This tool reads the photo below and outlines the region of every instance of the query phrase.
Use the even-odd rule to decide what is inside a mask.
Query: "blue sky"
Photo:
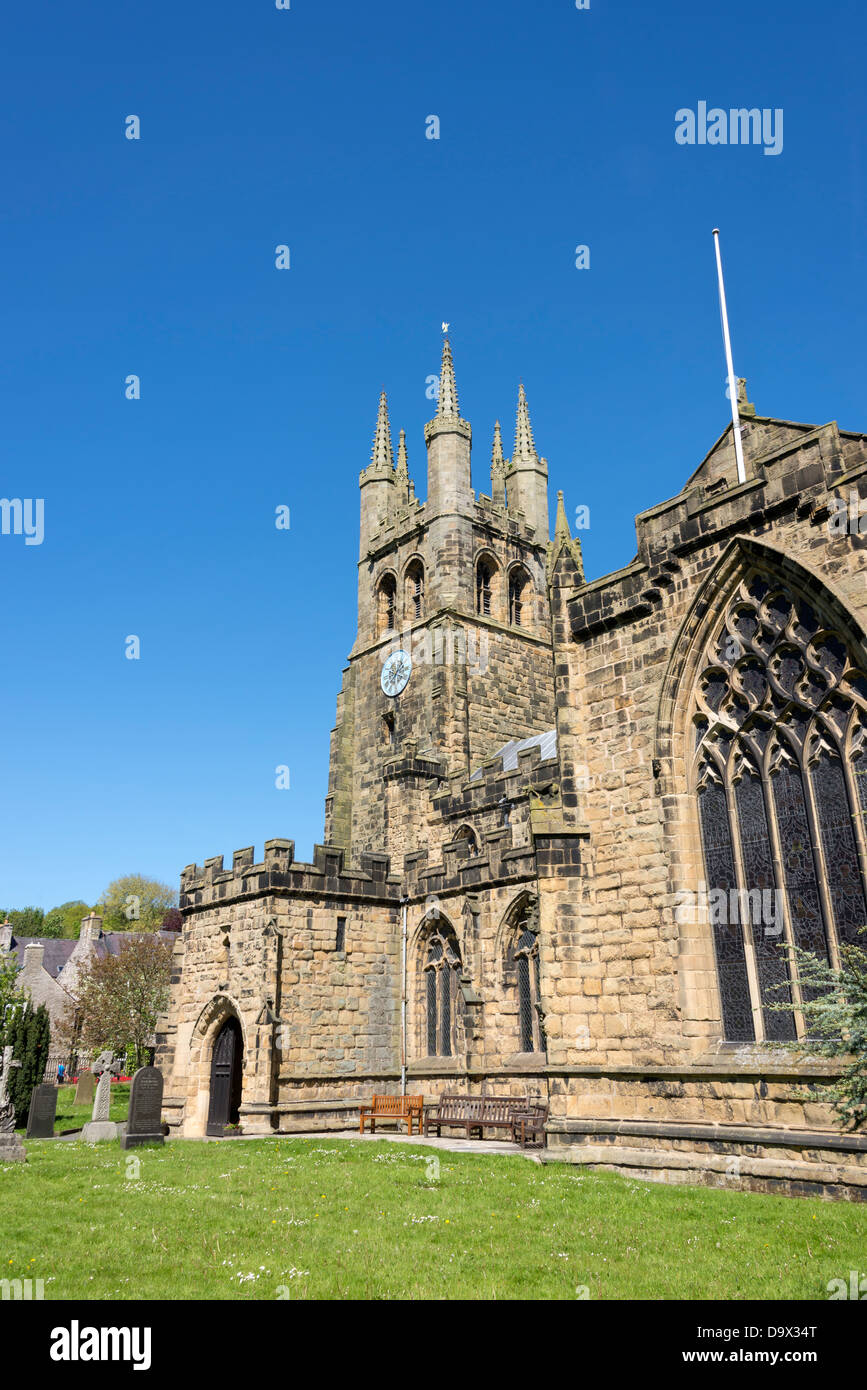
[[[537,443],[570,510],[589,504],[592,527],[582,537],[589,578],[627,563],[634,553],[634,514],[676,492],[728,421],[711,228],[721,226],[736,367],[760,413],[866,430],[863,7],[853,3],[648,3],[446,0],[434,5],[348,0],[247,0],[97,4],[16,7],[6,16],[0,73],[3,167],[2,496],[45,499],[44,543],[0,535],[3,656],[0,906],[94,900],[112,877],[135,870],[175,883],[182,865],[276,836],[294,837],[299,859],[321,838],[329,743],[341,670],[354,637],[359,471],[368,462],[380,386],[388,388],[393,430],[405,427],[418,495],[425,495],[423,425],[433,412],[424,385],[438,367],[442,319],[450,320],[462,411],[474,426],[474,485],[487,492],[493,419],[500,417],[509,451],[519,379],[526,385]],[[784,110],[784,149],[675,144],[675,111],[699,104]],[[291,530],[273,527],[278,504],[291,507]],[[140,375],[141,400],[125,400],[124,380]],[[274,268],[277,245],[290,245],[291,270]],[[575,245],[590,246],[590,270],[575,269]],[[127,115],[141,117],[141,140],[124,138]],[[141,637],[141,660],[124,658],[127,635]],[[275,788],[276,765],[290,766],[290,790]],[[424,138],[428,115],[440,116],[440,140]]]

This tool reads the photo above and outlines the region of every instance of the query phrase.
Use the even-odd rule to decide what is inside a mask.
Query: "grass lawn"
[[[288,1138],[210,1143],[184,1141],[123,1153],[116,1141],[90,1146],[80,1141],[30,1141],[27,1163],[0,1168],[0,1277],[44,1279],[46,1299],[505,1298],[575,1299],[582,1285],[591,1299],[827,1299],[826,1282],[866,1267],[867,1205],[650,1184],[562,1165],[542,1167],[519,1157],[467,1154],[380,1142]],[[439,1177],[428,1170],[431,1159],[439,1159]]]

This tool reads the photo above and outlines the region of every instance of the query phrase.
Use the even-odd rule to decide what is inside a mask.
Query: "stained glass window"
[[[735,796],[745,882],[749,886],[740,899],[748,910],[740,913],[742,926],[748,925],[755,955],[766,1037],[773,1040],[790,1040],[797,1037],[793,1014],[772,1010],[768,1005],[791,1001],[788,964],[785,953],[780,951],[784,922],[782,906],[777,895],[762,781],[755,768],[748,767],[735,783]]]
[[[838,939],[856,945],[860,928],[867,924],[867,905],[861,878],[854,832],[842,763],[836,751],[825,745],[820,748],[810,770],[818,816],[818,822],[828,868],[828,892],[832,905]]]
[[[731,1040],[751,1041],[755,1036],[743,936],[739,926],[728,921],[728,909],[732,891],[738,889],[725,792],[720,780],[710,775],[699,795],[699,801],[708,885],[711,894],[721,894],[711,914],[725,1036]]]
[[[788,1040],[797,1035],[794,1014],[770,1007],[794,999],[787,947],[792,944],[835,962],[839,943],[859,940],[858,930],[867,923],[867,839],[867,687],[863,638],[819,597],[806,598],[795,586],[753,571],[737,586],[707,646],[691,716],[696,791],[719,986],[724,1036],[731,1040]]]
[[[539,950],[535,916],[531,908],[526,907],[508,943],[506,955],[507,970],[514,967],[517,977],[519,1048],[522,1052],[545,1051],[546,1043],[541,1023],[539,981]]]
[[[429,1056],[451,1056],[453,1052],[454,1025],[460,958],[454,936],[444,923],[434,928],[428,937],[424,969],[427,1049]]]

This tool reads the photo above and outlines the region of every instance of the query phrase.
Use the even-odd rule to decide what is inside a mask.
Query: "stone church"
[[[354,1127],[360,1102],[377,1090],[435,1096],[445,1090],[536,1097],[550,1106],[545,1159],[608,1167],[644,1178],[867,1197],[867,1135],[843,1133],[816,1089],[836,1073],[805,1046],[799,979],[785,947],[796,944],[834,962],[867,921],[867,535],[859,531],[859,500],[867,498],[867,435],[759,416],[740,386],[746,480],[739,482],[731,423],[677,494],[636,517],[636,558],[620,570],[589,582],[559,493],[553,540],[549,538],[548,465],[536,446],[523,386],[511,459],[495,426],[489,496],[471,489],[471,425],[461,416],[450,344],[445,340],[436,415],[426,427],[427,500],[417,500],[402,430],[395,460],[386,396],[381,397],[371,461],[361,474],[357,633],[337,700],[323,841],[310,864],[295,862],[293,841],[281,839],[184,869],[170,1007],[157,1036],[166,1081],[165,1116],[175,1133],[197,1137],[238,1122],[248,1134]]]

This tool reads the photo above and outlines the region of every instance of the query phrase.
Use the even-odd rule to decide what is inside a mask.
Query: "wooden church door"
[[[240,1026],[237,1018],[231,1017],[226,1021],[217,1038],[214,1047],[211,1071],[209,1112],[206,1133],[213,1136],[223,1135],[225,1125],[238,1123],[241,1097],[243,1047]]]

